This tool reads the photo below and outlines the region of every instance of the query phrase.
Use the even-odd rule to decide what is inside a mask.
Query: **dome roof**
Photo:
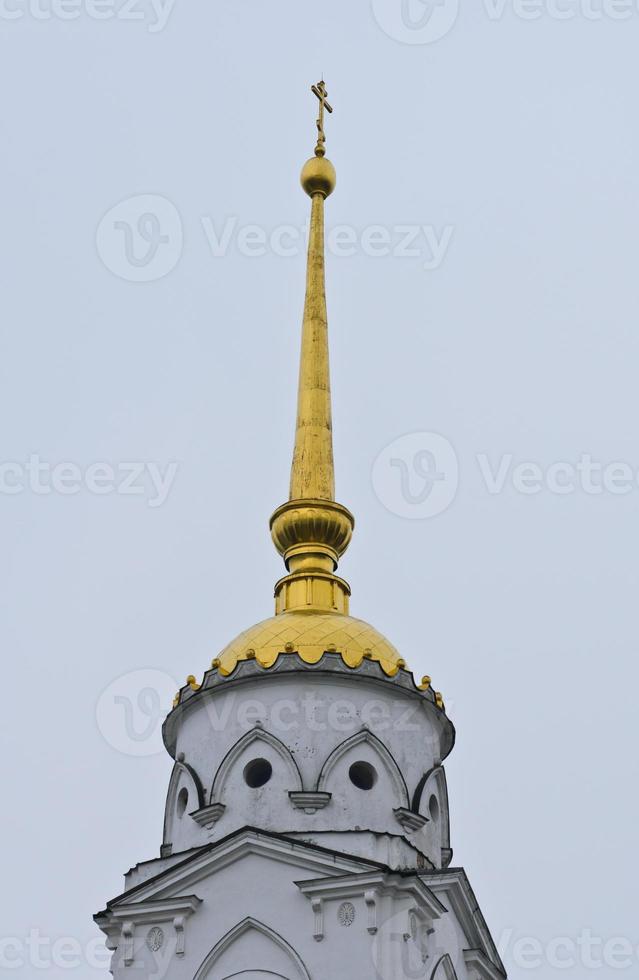
[[[254,659],[264,668],[272,667],[281,654],[295,654],[308,664],[318,663],[326,652],[338,653],[347,666],[357,669],[365,658],[377,661],[387,676],[394,676],[405,664],[399,653],[382,634],[365,622],[336,612],[286,612],[261,622],[243,632],[224,648],[213,664],[224,677],[231,674],[239,661]]]

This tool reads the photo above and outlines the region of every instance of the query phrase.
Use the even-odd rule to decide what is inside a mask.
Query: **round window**
[[[352,764],[349,770],[349,776],[352,783],[359,789],[365,791],[371,790],[377,781],[377,773],[374,767],[368,762],[360,761]]]
[[[430,817],[433,822],[436,822],[438,819],[440,810],[438,801],[436,795],[431,795],[428,806]]]
[[[251,788],[259,788],[265,785],[270,779],[272,775],[272,767],[270,762],[263,758],[258,758],[253,760],[246,765],[244,769],[244,778],[247,785]]]
[[[182,787],[178,795],[177,800],[177,814],[180,819],[183,816],[186,810],[188,803],[188,791],[186,787]]]

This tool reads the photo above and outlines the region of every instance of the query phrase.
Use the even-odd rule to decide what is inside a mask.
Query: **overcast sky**
[[[170,761],[158,743],[159,724],[170,695],[242,629],[272,613],[272,585],[283,569],[268,537],[268,516],[286,496],[293,431],[308,200],[299,187],[299,169],[314,145],[315,101],[308,88],[324,74],[334,110],[325,127],[339,186],[327,206],[327,265],[338,498],[357,515],[356,535],[340,570],[353,586],[352,612],[385,632],[417,674],[431,673],[458,728],[457,746],[448,763],[454,864],[464,864],[512,977],[583,978],[594,961],[599,980],[638,973],[639,957],[603,943],[620,936],[637,949],[637,535],[639,528],[637,193],[638,6],[625,0],[476,0],[430,8],[388,0],[259,3],[234,0],[99,4],[80,0],[2,0],[0,14],[3,288],[0,483],[4,778],[2,935],[11,938],[16,978],[108,977],[91,966],[92,914],[122,889],[122,873],[135,862],[158,855]],[[51,942],[72,938],[83,950],[66,970]],[[40,937],[46,970],[37,971],[30,931]],[[516,942],[528,936],[540,945],[526,960]]]

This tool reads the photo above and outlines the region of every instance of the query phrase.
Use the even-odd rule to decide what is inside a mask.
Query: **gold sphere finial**
[[[319,192],[325,199],[332,193],[336,185],[336,173],[333,164],[326,157],[315,156],[306,161],[302,169],[301,176],[301,183],[304,190],[310,197]]]

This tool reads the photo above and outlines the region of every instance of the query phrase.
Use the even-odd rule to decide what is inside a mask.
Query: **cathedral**
[[[125,890],[94,917],[112,953],[111,971],[116,980],[132,977],[177,980],[416,980],[503,980],[505,971],[464,870],[453,866],[444,761],[453,748],[455,732],[442,699],[427,676],[417,682],[399,652],[373,626],[349,615],[350,585],[335,572],[353,534],[354,517],[335,497],[324,258],[324,206],[336,183],[335,169],[325,155],[324,112],[332,112],[323,81],[311,87],[319,102],[315,153],[302,168],[301,183],[311,202],[296,428],[289,497],[270,517],[271,539],[284,561],[285,574],[275,585],[275,616],[245,630],[221,651],[199,682],[192,675],[177,695],[163,728],[164,744],[174,763],[167,794],[160,856],[136,865],[125,875]]]

